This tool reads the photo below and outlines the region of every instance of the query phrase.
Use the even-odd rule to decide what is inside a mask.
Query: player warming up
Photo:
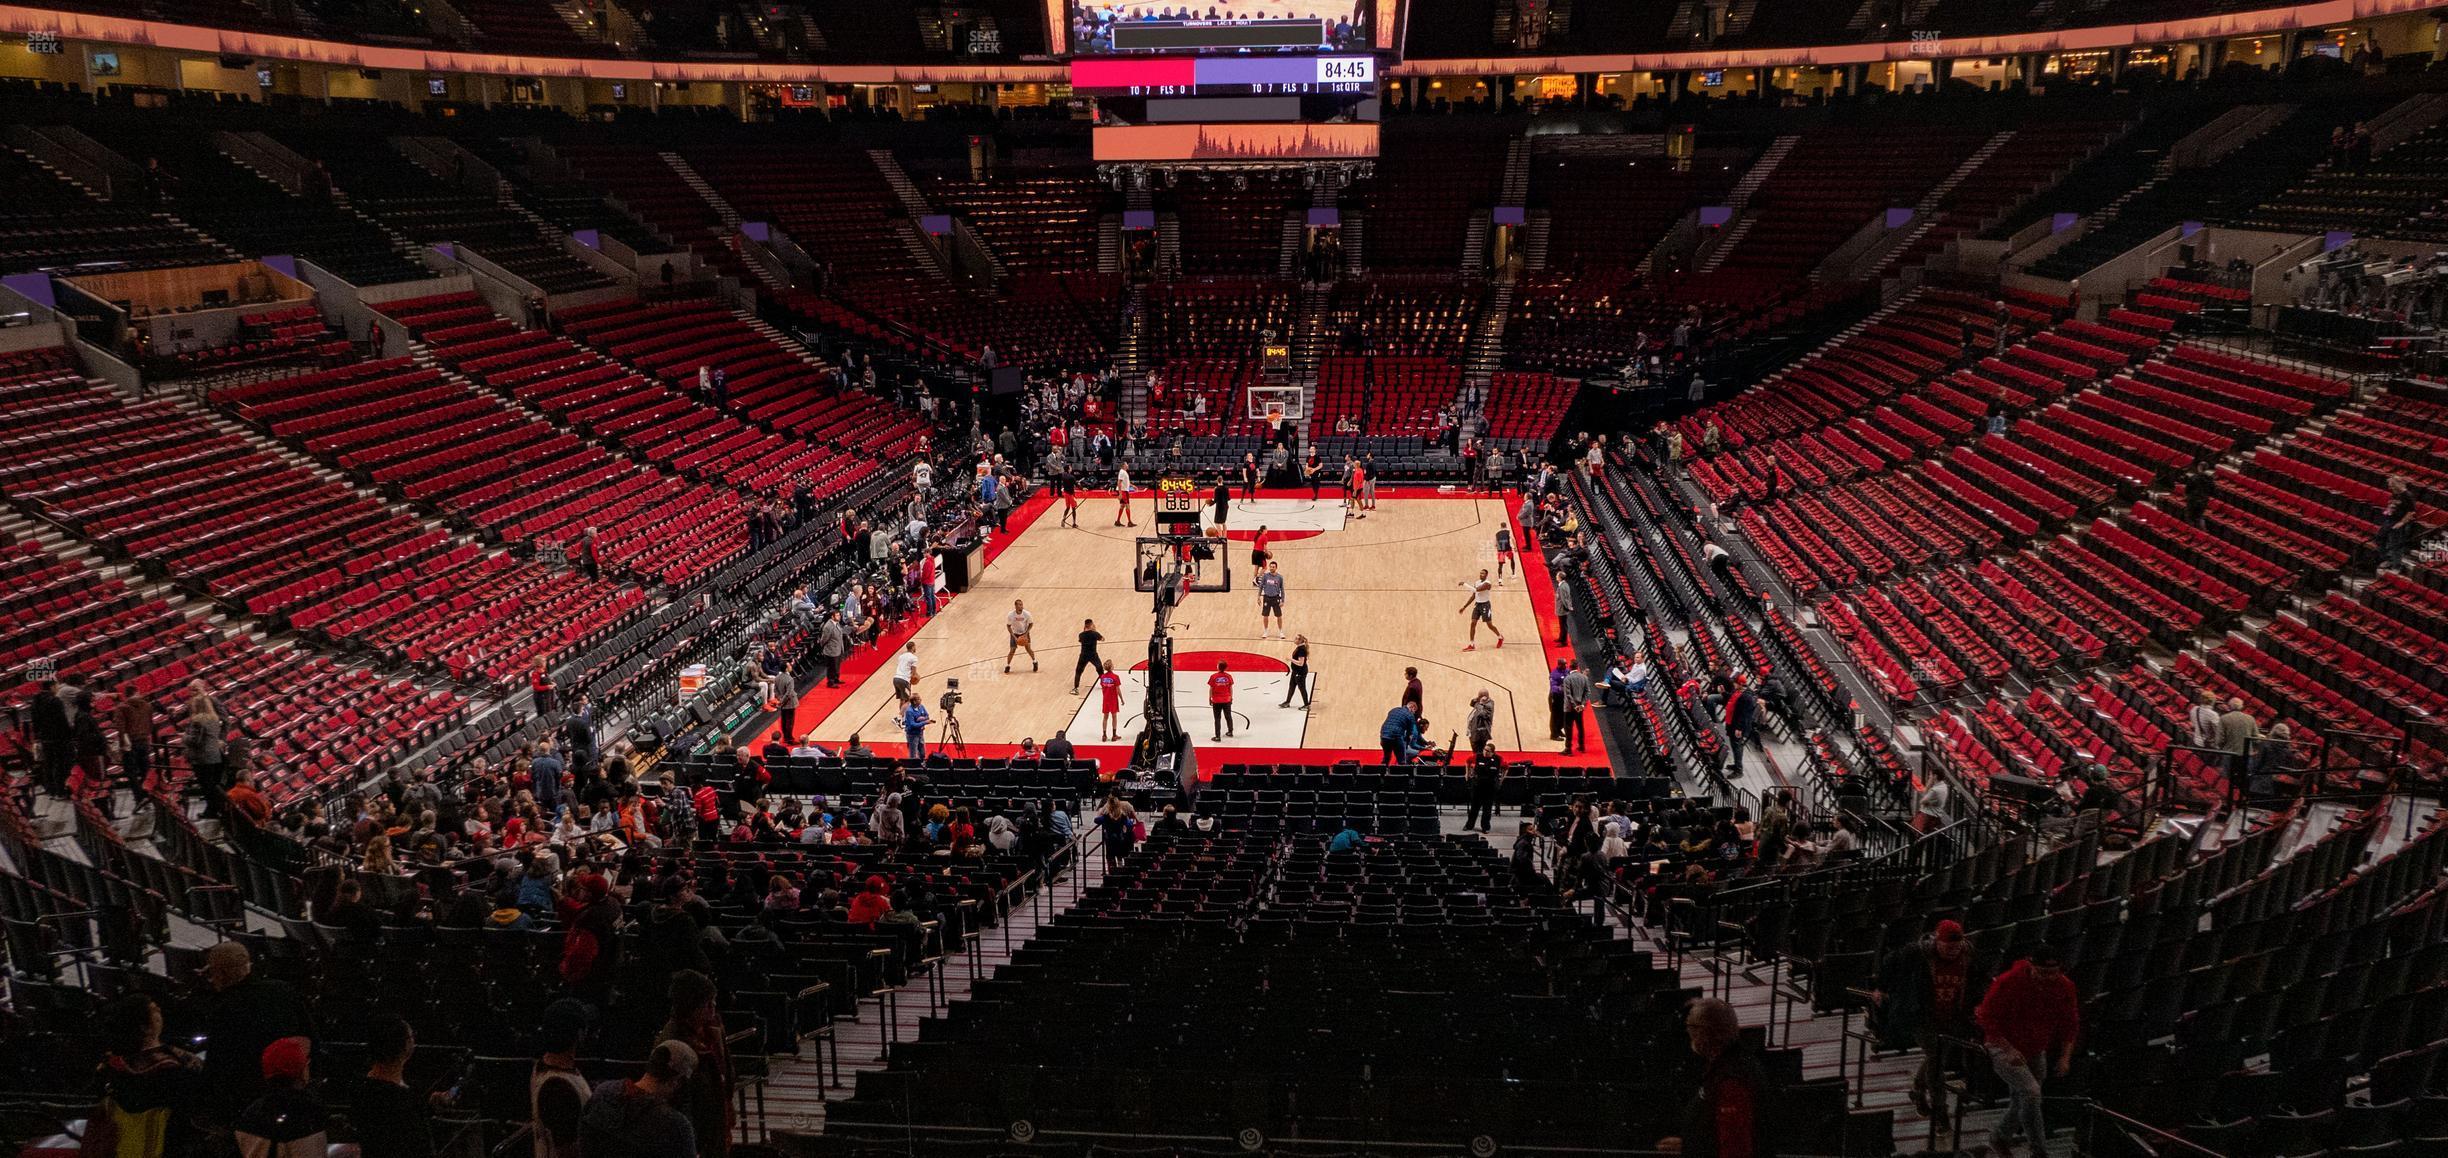
[[[1025,609],[1021,600],[1015,598],[1012,611],[1007,617],[1007,629],[1010,635],[1010,643],[1003,671],[1008,674],[1011,670],[1012,659],[1021,651],[1025,649],[1029,655],[1032,671],[1038,670],[1038,663],[1030,638],[1030,632],[1033,626],[1033,619]]]
[[[1261,639],[1269,638],[1269,621],[1272,620],[1272,638],[1283,638],[1283,619],[1284,581],[1275,562],[1269,560],[1258,578],[1257,587],[1261,602]]]
[[[1495,585],[1491,580],[1488,569],[1480,569],[1476,581],[1465,581],[1462,585],[1470,589],[1471,595],[1457,613],[1468,612],[1470,616],[1469,625],[1469,639],[1463,651],[1476,651],[1475,637],[1479,622],[1487,622],[1498,649],[1502,647],[1505,638],[1492,620],[1492,591]]]
[[[1507,524],[1499,526],[1495,533],[1494,546],[1497,566],[1495,574],[1497,586],[1501,587],[1508,570],[1518,570],[1519,566],[1515,551],[1511,527]]]
[[[1078,634],[1079,652],[1073,676],[1072,691],[1075,695],[1079,691],[1078,683],[1081,673],[1088,670],[1102,671],[1104,667],[1099,649],[1103,636],[1096,628],[1093,618],[1083,621],[1083,627]]]

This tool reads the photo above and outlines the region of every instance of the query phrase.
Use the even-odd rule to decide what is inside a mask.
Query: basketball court
[[[1507,637],[1501,649],[1482,623],[1476,650],[1465,651],[1470,580],[1495,567],[1494,533],[1511,521],[1504,498],[1380,487],[1377,508],[1347,520],[1338,491],[1268,490],[1229,509],[1229,590],[1189,593],[1171,612],[1175,704],[1207,770],[1229,761],[1379,760],[1379,725],[1402,697],[1406,666],[1419,668],[1430,740],[1442,747],[1463,729],[1470,699],[1483,687],[1495,697],[1495,742],[1500,750],[1557,762],[1559,746],[1548,739],[1546,690],[1556,626],[1543,564],[1529,559],[1531,582],[1514,574],[1493,595],[1494,623]],[[1144,536],[1154,535],[1151,495],[1135,495],[1136,527],[1115,527],[1116,500],[1106,493],[1082,495],[1078,528],[1059,527],[1058,501],[1041,494],[1014,514],[1012,532],[989,546],[989,563],[971,591],[951,599],[934,619],[912,623],[846,662],[843,689],[811,688],[796,717],[829,747],[855,734],[881,753],[905,751],[891,680],[891,659],[905,640],[917,642],[920,693],[939,723],[929,733],[930,751],[946,737],[937,701],[952,679],[964,695],[957,714],[968,755],[1007,755],[1025,738],[1044,743],[1060,728],[1081,752],[1113,768],[1126,760],[1144,702],[1154,597],[1134,584]],[[1085,619],[1102,633],[1101,657],[1123,677],[1122,742],[1101,743],[1094,671],[1073,678]],[[1262,638],[1250,540],[1263,525],[1285,581],[1284,636]],[[1232,737],[1215,741],[1206,683],[1220,661],[1234,678]],[[1309,640],[1312,702],[1284,707],[1295,635]],[[1014,600],[1032,616],[1035,664],[1023,649],[1004,672]],[[1595,735],[1589,752],[1573,763],[1605,764]],[[1223,580],[1210,559],[1201,585]]]

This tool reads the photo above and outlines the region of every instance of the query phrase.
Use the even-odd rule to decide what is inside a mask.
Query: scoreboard
[[[1240,54],[1348,52],[1391,47],[1376,19],[1376,0],[1218,0],[1204,5],[1163,0],[1069,0],[1064,11],[1065,23],[1057,40],[1070,54],[1087,55],[1151,53]]]
[[[1196,534],[1203,500],[1201,487],[1194,477],[1169,475],[1160,478],[1156,484],[1154,506],[1156,523],[1162,533]]]
[[[1320,56],[1081,58],[1070,63],[1070,81],[1075,94],[1090,96],[1177,97],[1224,95],[1256,95],[1375,94],[1379,64],[1373,56],[1324,55]]]
[[[1380,84],[1399,37],[1387,18],[1400,18],[1400,4],[1375,0],[1190,0],[1061,0],[1065,24],[1053,38],[1067,56],[1071,91],[1093,106],[1092,152],[1102,175],[1130,170],[1141,180],[1148,169],[1334,166],[1362,173],[1379,152]]]

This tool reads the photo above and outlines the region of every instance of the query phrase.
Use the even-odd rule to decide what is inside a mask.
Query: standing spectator
[[[700,1150],[690,1119],[674,1107],[695,1074],[700,1062],[694,1049],[682,1041],[666,1040],[654,1046],[641,1077],[606,1081],[595,1086],[581,1119],[580,1150],[587,1158],[696,1158]]]
[[[220,816],[222,798],[227,786],[225,772],[228,762],[226,723],[215,700],[201,680],[190,682],[183,745],[193,780],[206,799],[205,815]]]
[[[2192,746],[2205,750],[2216,750],[2220,747],[2221,733],[2220,712],[2210,691],[2196,689],[2188,715],[2188,724]]]
[[[594,718],[590,696],[581,692],[576,695],[571,714],[563,721],[562,734],[567,755],[566,762],[582,791],[598,778],[600,762]]]
[[[779,738],[786,744],[795,743],[798,734],[794,728],[800,692],[790,666],[786,663],[771,678],[770,693],[778,713]]]
[[[1972,1013],[1976,998],[1990,987],[1992,970],[1974,954],[1959,921],[1940,920],[1932,936],[1889,954],[1882,964],[1876,989],[1871,996],[1881,1038],[1891,1046],[1913,1046],[1922,1056],[1910,1090],[1911,1103],[1925,1116],[1944,1118],[1946,1086],[1944,1060],[1948,1038],[1969,1039],[1974,1033]]]
[[[108,742],[95,709],[92,694],[83,687],[83,676],[70,672],[59,679],[58,698],[68,722],[68,739],[64,748],[70,768],[80,774],[78,780],[88,792],[103,789],[108,751]],[[57,790],[62,795],[68,794],[71,782],[64,774],[58,781]]]
[[[1560,580],[1555,585],[1554,607],[1558,625],[1557,646],[1570,646],[1570,629],[1575,606],[1572,585],[1569,580]]]
[[[622,949],[620,903],[610,895],[608,878],[593,872],[571,877],[571,897],[577,911],[567,919],[560,973],[573,995],[596,1009],[609,1005],[613,978],[617,975]]]
[[[2239,697],[2229,698],[2226,709],[2219,717],[2219,749],[2225,753],[2231,800],[2240,800],[2245,790],[2250,770],[2250,753],[2261,735],[2257,722],[2245,708],[2244,701]]]
[[[890,849],[905,843],[907,836],[904,807],[909,790],[905,779],[897,772],[887,785],[871,814],[870,823],[871,832],[878,844]]]
[[[76,700],[76,678],[71,674],[46,683],[31,705],[32,729],[39,752],[39,781],[43,791],[56,796],[66,796],[74,765]]]
[[[328,1114],[322,1103],[309,1091],[311,1043],[305,1036],[283,1036],[247,1058],[259,1065],[265,1092],[247,1104],[232,1123],[232,1135],[242,1158],[326,1158]]]
[[[1137,822],[1134,808],[1117,795],[1110,795],[1094,821],[1103,836],[1105,860],[1109,869],[1127,858],[1135,846],[1137,838]]]
[[[1550,719],[1550,741],[1560,741],[1564,739],[1564,702],[1563,683],[1570,670],[1570,660],[1558,659],[1548,674],[1548,703]]]
[[[535,661],[530,674],[530,684],[536,715],[547,715],[557,709],[557,690],[550,673],[547,660],[539,656]]]
[[[1563,732],[1564,753],[1569,754],[1586,750],[1585,710],[1592,696],[1593,684],[1587,672],[1578,664],[1571,664],[1561,682],[1561,691],[1563,699],[1561,721]]]
[[[113,726],[120,738],[122,784],[133,793],[140,796],[149,788],[153,744],[159,725],[153,702],[132,679],[121,682],[112,713]],[[105,797],[105,813],[110,811]]]
[[[566,765],[556,751],[552,738],[548,734],[541,742],[540,748],[528,764],[532,782],[530,788],[534,800],[547,818],[556,818],[561,811],[567,808],[563,784]]]
[[[1925,834],[1939,830],[1947,824],[1951,800],[1951,788],[1944,775],[1930,774],[1915,796],[1915,813],[1912,821],[1915,832]]]
[[[710,845],[718,839],[720,826],[720,795],[709,777],[701,773],[690,793],[690,805],[697,824],[697,841]]]
[[[162,1012],[152,997],[139,994],[117,1000],[104,1013],[105,1055],[101,1070],[102,1100],[88,1120],[83,1148],[114,1158],[163,1158],[170,1153],[187,1153],[196,1142],[182,1113],[201,1075],[202,1061],[191,1053],[161,1044]]]
[[[703,973],[687,969],[672,976],[669,991],[669,1018],[657,1034],[656,1041],[687,1044],[697,1055],[700,1063],[675,1100],[688,1119],[702,1155],[717,1158],[729,1154],[731,1090],[731,1067],[714,983]]]
[[[2031,1158],[2046,1158],[2047,1133],[2042,1110],[2044,1074],[2063,1077],[2069,1070],[2080,1027],[2079,999],[2074,985],[2064,972],[2058,951],[2044,946],[2014,964],[1994,981],[1974,1012],[1996,1074],[2008,1089],[2009,1105],[1991,1137],[1992,1149],[2015,1147],[2028,1140],[2032,1148]]]
[[[546,1008],[539,1036],[541,1051],[531,1071],[529,1083],[534,1158],[577,1158],[581,1123],[592,1092],[579,1068],[578,1054],[592,1016],[581,1002],[564,998]]]
[[[1756,728],[1759,697],[1749,688],[1747,679],[1737,676],[1724,702],[1723,722],[1726,734],[1731,765],[1736,774],[1740,772],[1746,750]]]
[[[1477,752],[1492,745],[1494,706],[1492,695],[1488,689],[1482,688],[1473,698],[1467,713],[1465,730],[1473,751]]]
[[[913,762],[923,760],[925,756],[925,729],[933,722],[920,697],[913,692],[907,696],[900,714],[900,721],[905,734],[908,758]]]
[[[1213,739],[1216,743],[1233,735],[1233,715],[1232,710],[1234,677],[1229,673],[1226,660],[1218,660],[1214,674],[1208,676],[1209,698],[1215,731]]]
[[[1492,742],[1474,739],[1475,755],[1470,776],[1470,797],[1465,819],[1465,831],[1470,830],[1476,821],[1477,830],[1484,834],[1491,831],[1504,765]]]
[[[1758,1062],[1741,1044],[1741,1027],[1734,1009],[1721,999],[1706,998],[1693,1002],[1685,1017],[1689,1045],[1702,1064],[1698,1091],[1686,1105],[1680,1135],[1659,1141],[1658,1149],[1690,1158],[1751,1158],[1760,1153],[1756,1140],[1757,1110],[1765,1078]]]
[[[2253,746],[2245,792],[2248,800],[2270,801],[2284,787],[2298,765],[2295,756],[2291,725],[2284,721],[2277,721]]]
[[[2385,566],[2401,559],[2410,547],[2417,532],[2415,520],[2416,504],[2407,477],[2392,474],[2386,481],[2388,502],[2378,522],[2376,548],[2376,566]]]
[[[1769,795],[1755,829],[1755,859],[1758,867],[1762,872],[1773,871],[1784,857],[1792,830],[1789,790],[1779,789]]]

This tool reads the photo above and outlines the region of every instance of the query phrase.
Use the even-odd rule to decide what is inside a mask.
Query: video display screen
[[[1379,125],[1335,122],[1331,124],[1172,124],[1099,126],[1092,131],[1092,157],[1099,162],[1235,162],[1268,163],[1302,160],[1341,160],[1371,158],[1378,156]]]
[[[1308,53],[1369,50],[1374,0],[1209,0],[1199,3],[1166,0],[1068,0],[1068,46],[1073,54],[1171,53],[1184,54]]]
[[[1319,55],[1235,58],[1174,56],[1076,59],[1069,66],[1070,81],[1076,95],[1115,96],[1374,94],[1377,80],[1376,59],[1370,56]]]

